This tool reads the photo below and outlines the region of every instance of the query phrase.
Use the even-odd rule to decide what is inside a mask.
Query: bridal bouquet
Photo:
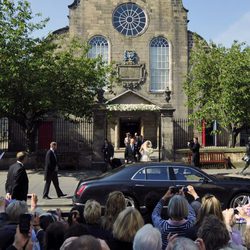
[[[149,155],[153,153],[154,152],[153,148],[147,148],[147,152]]]

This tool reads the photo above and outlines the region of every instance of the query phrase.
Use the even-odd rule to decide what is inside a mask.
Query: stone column
[[[173,124],[173,112],[176,110],[169,104],[163,106],[160,112],[161,112],[161,124],[160,122],[161,128],[161,160],[167,160],[172,161],[174,158],[173,146],[174,140],[173,135],[174,137]]]
[[[140,135],[143,135],[144,137],[144,120],[142,116],[141,121],[141,128]]]
[[[114,146],[116,151],[119,147],[119,142],[120,144],[119,137],[119,120],[117,117],[115,120],[115,133]]]
[[[106,113],[103,105],[98,105],[98,107],[94,110],[93,115],[93,140],[92,163],[92,167],[96,167],[101,168],[104,166],[104,162],[102,150],[102,146],[103,146],[106,134]]]

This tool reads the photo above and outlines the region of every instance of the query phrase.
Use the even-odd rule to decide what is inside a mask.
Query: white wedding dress
[[[141,153],[142,153],[142,155],[140,161],[143,162],[147,162],[151,161],[150,154],[152,154],[152,148],[145,150],[144,148]]]

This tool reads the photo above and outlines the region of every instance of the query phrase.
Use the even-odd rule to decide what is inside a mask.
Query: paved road
[[[68,194],[68,197],[64,198],[57,198],[57,196],[53,184],[51,186],[49,195],[54,199],[50,200],[46,200],[42,199],[42,194],[44,186],[43,171],[36,171],[28,170],[29,184],[29,193],[37,193],[39,201],[38,202],[39,206],[46,208],[52,207],[50,208],[60,207],[64,210],[68,210],[72,204],[72,200],[71,199],[78,182],[80,178],[85,178],[101,174],[101,172],[96,170],[76,171],[61,171],[59,176],[59,180],[60,186],[63,192]],[[204,169],[207,173],[214,174],[218,173],[225,174],[236,175],[242,169],[240,168],[236,169]],[[5,196],[5,184],[7,173],[7,171],[0,171],[0,196]],[[250,178],[250,168],[247,172],[246,176],[241,176],[245,178]]]
[[[69,195],[65,198],[57,198],[56,192],[53,184],[51,184],[49,196],[54,199],[48,200],[42,199],[42,195],[45,182],[44,181],[43,171],[37,171],[27,170],[29,181],[29,193],[36,193],[38,196],[38,202],[39,206],[44,207],[60,207],[64,210],[66,210],[73,204],[71,199],[77,185],[78,181],[82,178],[87,178],[93,176],[98,175],[102,172],[93,170],[79,171],[61,171],[59,175],[59,181],[62,191]],[[7,175],[7,171],[0,171],[0,196],[5,196],[5,184]]]

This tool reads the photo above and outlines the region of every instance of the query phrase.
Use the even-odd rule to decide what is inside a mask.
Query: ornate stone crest
[[[135,90],[139,89],[146,79],[146,73],[145,64],[138,64],[138,57],[136,52],[134,51],[128,51],[128,50],[124,52],[124,64],[119,64],[117,65],[118,69],[118,75],[125,89]]]
[[[136,64],[138,60],[137,55],[135,51],[130,51],[126,50],[124,53],[124,63],[127,64]]]

